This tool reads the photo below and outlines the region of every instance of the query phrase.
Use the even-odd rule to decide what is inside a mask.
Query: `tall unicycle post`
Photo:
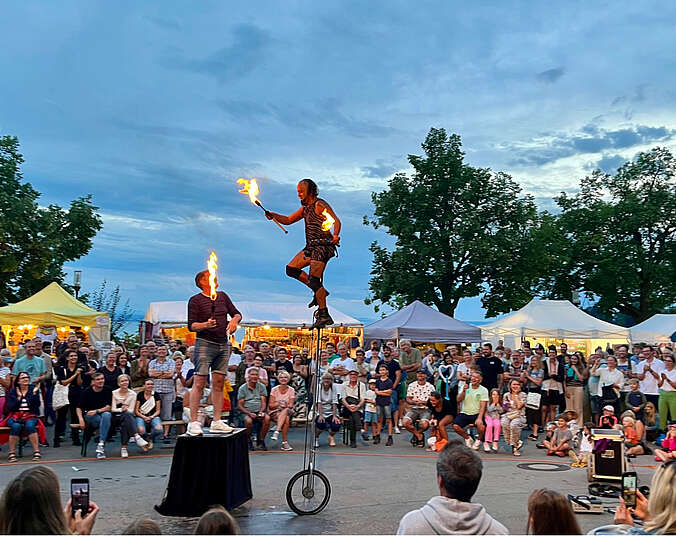
[[[328,478],[316,468],[316,449],[315,445],[316,429],[316,421],[314,417],[306,422],[303,465],[303,469],[292,476],[287,485],[286,492],[286,499],[290,508],[298,515],[310,515],[317,514],[325,508],[329,501],[331,493],[331,487]],[[308,398],[308,410],[306,414],[310,415],[310,399],[314,405],[314,413],[322,410],[319,401],[319,391],[322,379],[319,377],[322,334],[322,329],[316,329],[316,336],[314,352],[314,360],[312,368],[311,398]]]

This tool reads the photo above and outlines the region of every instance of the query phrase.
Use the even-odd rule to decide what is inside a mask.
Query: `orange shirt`
[[[633,427],[629,426],[625,427],[624,426],[624,430],[625,440],[628,442],[633,444],[635,443],[639,443],[639,439],[636,431]]]

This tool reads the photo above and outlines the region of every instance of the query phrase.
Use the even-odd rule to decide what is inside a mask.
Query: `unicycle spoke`
[[[330,497],[331,490],[329,482],[325,475],[320,472],[316,471],[303,470],[292,477],[287,487],[286,494],[287,503],[292,510],[300,515],[307,515],[319,513],[326,505]]]

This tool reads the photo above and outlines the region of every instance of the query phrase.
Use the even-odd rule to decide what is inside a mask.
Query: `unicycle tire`
[[[287,485],[286,492],[286,499],[289,506],[297,515],[313,515],[319,513],[325,508],[329,501],[331,493],[331,487],[328,479],[322,472],[315,470],[312,471],[312,476],[310,476],[310,470],[306,469],[297,473],[292,477]]]

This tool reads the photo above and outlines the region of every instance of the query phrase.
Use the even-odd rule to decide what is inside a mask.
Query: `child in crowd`
[[[626,393],[624,402],[627,409],[631,409],[635,416],[636,420],[644,422],[643,414],[647,401],[645,395],[639,390],[640,384],[637,379],[631,379],[629,382],[630,390]]]
[[[574,467],[585,467],[589,464],[589,459],[593,450],[593,440],[591,436],[591,431],[594,426],[592,422],[586,422],[583,427],[579,449],[579,456],[575,454],[572,449],[569,454],[573,458],[574,462],[571,466]]]
[[[505,410],[502,404],[499,390],[495,388],[490,391],[490,397],[486,412],[484,419],[486,426],[484,449],[486,452],[490,452],[489,444],[492,443],[492,448],[494,452],[498,452],[498,445],[500,437],[501,427],[501,415]]]
[[[632,458],[638,455],[641,455],[645,453],[644,447],[636,430],[635,421],[631,416],[625,416],[622,420],[622,425],[625,441],[625,453],[627,457]]]
[[[669,425],[665,438],[662,440],[661,449],[655,449],[655,460],[658,461],[667,462],[676,459],[676,422]]]
[[[393,443],[392,433],[393,429],[392,415],[390,403],[391,403],[391,396],[393,389],[393,383],[389,376],[388,368],[382,364],[378,369],[379,377],[376,381],[375,387],[377,414],[378,420],[377,429],[374,433],[374,437],[373,444],[379,444],[381,431],[385,420],[387,421],[388,431],[388,438],[385,446],[391,446]]]
[[[362,438],[366,441],[370,440],[368,433],[370,424],[372,424],[374,436],[375,435],[377,424],[376,394],[374,390],[376,385],[376,378],[371,378],[368,383],[368,389],[364,395],[365,403],[364,426],[362,433]]]
[[[607,405],[603,407],[602,415],[599,418],[599,428],[604,429],[615,429],[619,423],[618,418],[614,414],[614,407],[611,405]]]
[[[556,423],[557,427],[553,432],[551,440],[545,440],[544,445],[547,450],[547,455],[563,457],[567,456],[570,450],[570,446],[573,438],[564,415],[558,415]]]

